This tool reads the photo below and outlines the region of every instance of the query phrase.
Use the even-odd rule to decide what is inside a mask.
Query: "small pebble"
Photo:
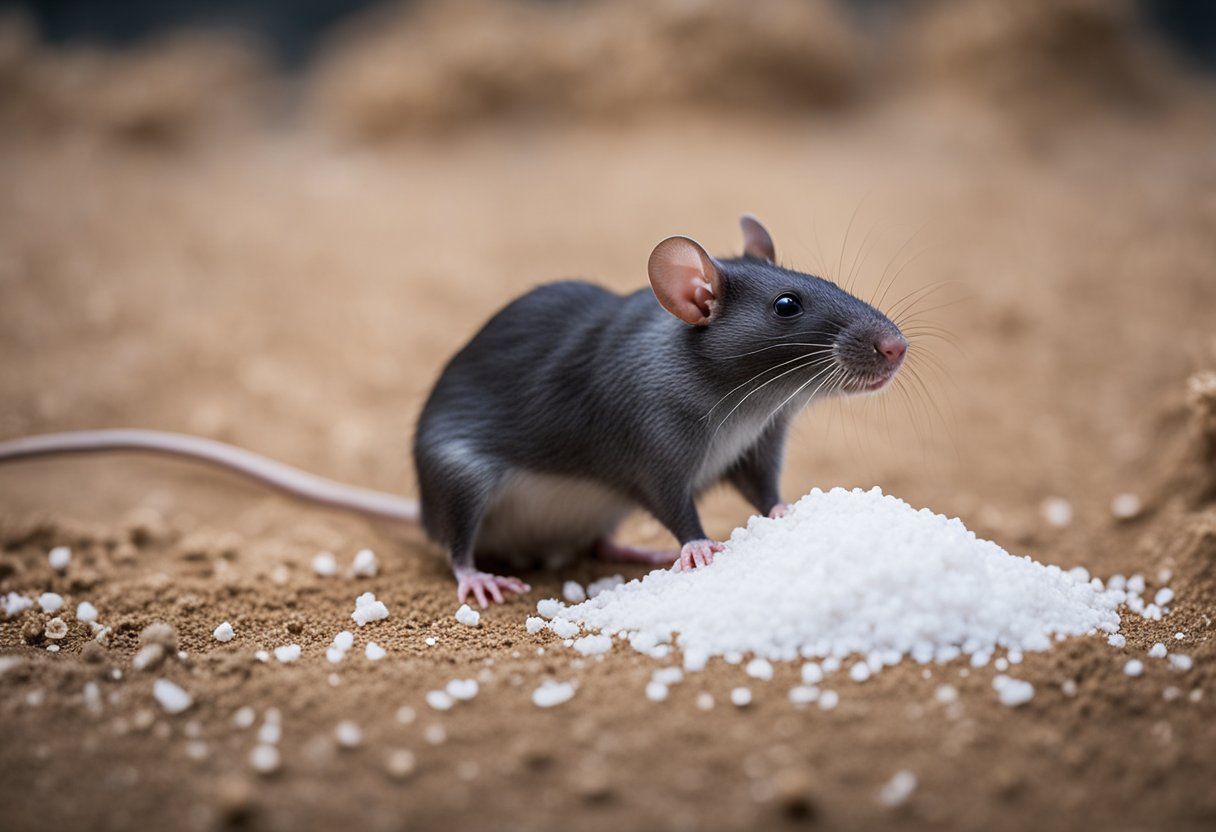
[[[57,640],[64,638],[68,632],[68,626],[61,618],[56,617],[49,620],[46,624],[44,630],[45,636],[50,639]]]

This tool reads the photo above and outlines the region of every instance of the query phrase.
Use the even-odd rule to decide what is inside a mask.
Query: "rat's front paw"
[[[773,506],[768,513],[768,518],[777,519],[784,517],[789,511],[792,504],[781,502]]]
[[[530,586],[517,578],[496,576],[488,573],[471,570],[457,574],[458,582],[458,602],[464,604],[471,592],[481,608],[485,610],[491,598],[497,603],[504,603],[503,590],[520,594],[530,591]]]
[[[724,543],[707,540],[694,540],[683,545],[680,552],[680,558],[676,565],[682,570],[691,570],[698,567],[704,567],[712,564],[715,554],[724,550]]]

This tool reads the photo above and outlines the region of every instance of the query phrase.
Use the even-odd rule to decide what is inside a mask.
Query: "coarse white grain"
[[[278,744],[281,739],[282,733],[282,725],[278,722],[265,722],[259,728],[257,734],[257,739],[259,743],[274,745]]]
[[[338,564],[336,558],[331,552],[324,551],[316,554],[312,560],[312,568],[315,574],[322,577],[329,577],[335,575],[338,570]]]
[[[97,609],[89,601],[85,601],[78,604],[76,615],[77,620],[81,622],[91,624],[97,621],[98,613]]]
[[[1167,587],[1163,587],[1154,594],[1154,604],[1160,607],[1167,605],[1173,601],[1175,594],[1171,588]]]
[[[38,600],[39,606],[43,612],[51,613],[56,612],[61,609],[64,603],[62,596],[56,593],[50,592],[40,594]]]
[[[561,611],[563,605],[557,599],[551,598],[543,599],[537,603],[537,612],[542,618],[551,619]]]
[[[753,658],[745,667],[745,673],[750,677],[755,679],[764,681],[771,680],[773,676],[773,668],[770,662],[762,658]]]
[[[6,618],[10,618],[20,614],[34,606],[34,601],[10,590],[4,598],[4,612]]]
[[[1124,493],[1116,496],[1112,499],[1110,507],[1111,513],[1116,519],[1127,520],[1137,517],[1142,512],[1142,504],[1140,499],[1135,493]]]
[[[626,579],[620,574],[601,578],[594,581],[589,584],[586,591],[588,599],[593,599],[603,592],[606,592],[624,584]]]
[[[1130,677],[1139,677],[1143,672],[1143,664],[1140,660],[1132,659],[1126,662],[1123,668],[1124,674]]]
[[[580,603],[587,599],[587,594],[583,586],[575,581],[567,581],[563,584],[562,591],[563,597],[567,603],[574,604]]]
[[[1073,508],[1067,500],[1059,497],[1050,497],[1041,502],[1041,512],[1044,519],[1049,525],[1059,528],[1067,527],[1073,520]]]
[[[351,570],[353,575],[357,577],[376,577],[378,573],[378,561],[373,551],[369,549],[361,549],[356,555],[353,561]]]
[[[438,639],[435,637],[428,637],[424,639],[424,643],[429,647],[435,647],[438,643]]]
[[[1165,658],[1168,654],[1167,649],[1163,643],[1158,642],[1152,645],[1152,646],[1148,651],[1148,655],[1153,658]]]
[[[382,659],[386,656],[386,650],[374,641],[369,641],[365,648],[365,657],[371,661],[378,661]]]
[[[280,751],[274,745],[257,745],[252,750],[249,757],[250,766],[259,774],[268,775],[273,773],[280,768]]]
[[[1073,679],[1066,679],[1061,684],[1061,690],[1064,695],[1068,697],[1075,697],[1078,692],[1078,683]]]
[[[562,618],[557,618],[550,621],[549,628],[554,634],[563,639],[572,638],[580,632],[580,628],[578,624]]]
[[[695,701],[697,708],[703,711],[708,711],[713,709],[715,703],[712,694],[704,691],[697,694]]]
[[[416,769],[416,757],[411,751],[404,749],[393,749],[386,755],[386,769],[389,775],[395,779],[404,779],[411,775]]]
[[[225,621],[216,627],[213,633],[214,640],[224,643],[231,641],[234,637],[234,630],[232,626],[229,622]]]
[[[1190,670],[1194,664],[1192,658],[1188,655],[1177,653],[1169,655],[1168,660],[1170,668],[1180,672],[1185,672]]]
[[[905,803],[915,791],[918,782],[914,773],[908,770],[900,770],[880,789],[879,800],[882,805],[889,808],[895,808]]]
[[[356,600],[356,608],[350,617],[361,627],[372,622],[385,619],[389,616],[389,612],[385,604],[377,599],[373,593],[364,591]]]
[[[301,647],[297,644],[289,644],[274,648],[274,657],[281,663],[285,664],[294,662],[299,659],[301,652]]]
[[[395,713],[396,720],[401,724],[405,725],[412,724],[416,719],[417,714],[415,708],[408,706],[401,706]]]
[[[343,720],[336,725],[335,734],[339,746],[348,749],[358,747],[362,741],[362,732],[359,726],[351,720]]]
[[[189,693],[179,686],[167,679],[159,678],[154,681],[153,688],[153,696],[165,711],[170,714],[178,714],[188,709],[193,703],[193,699]]]
[[[480,625],[481,616],[479,612],[474,610],[467,604],[462,604],[455,614],[456,621],[466,626],[472,627],[476,627]]]
[[[82,692],[84,706],[90,713],[99,714],[102,710],[102,699],[100,689],[97,683],[93,681],[89,681],[84,684]]]
[[[247,706],[243,706],[233,713],[232,721],[235,726],[241,729],[247,729],[253,725],[256,720],[256,713],[252,707]]]
[[[551,680],[546,680],[532,692],[532,701],[537,707],[548,708],[562,704],[571,699],[575,693],[575,687],[573,683],[567,682],[559,682]]]
[[[432,723],[425,728],[423,734],[424,738],[428,744],[435,746],[442,745],[447,739],[446,730],[442,724],[438,723]]]
[[[326,659],[332,664],[339,664],[345,657],[346,651],[342,650],[335,646],[331,645],[326,649]]]
[[[51,549],[48,553],[48,562],[52,569],[58,572],[64,572],[70,564],[72,555],[69,547],[65,546],[58,546]]]
[[[859,683],[868,680],[871,675],[871,669],[867,663],[859,661],[852,666],[849,671],[849,675],[852,680]]]
[[[547,628],[547,623],[544,618],[537,616],[528,616],[525,623],[526,630],[530,635],[534,635]]]
[[[1184,640],[1186,636],[1184,632],[1179,631],[1174,634],[1174,639],[1179,641]]]
[[[1001,704],[1011,707],[1017,707],[1030,701],[1034,697],[1035,691],[1033,686],[1030,682],[1013,678],[1002,674],[993,677],[992,686],[996,691]]]
[[[444,690],[431,690],[425,696],[425,700],[428,706],[435,710],[442,711],[446,711],[452,708],[455,702],[452,696]]]
[[[458,679],[449,681],[445,687],[445,692],[455,700],[460,701],[468,701],[473,699],[479,693],[479,683],[474,679]]]
[[[60,651],[60,647],[56,642],[51,644],[47,645],[45,649],[49,652],[56,653]]]
[[[664,701],[668,698],[669,690],[668,686],[661,682],[652,680],[646,685],[645,694],[648,699],[655,702],[660,702]]]
[[[751,704],[752,700],[752,694],[749,688],[741,686],[732,689],[730,693],[730,699],[733,705],[742,708]]]
[[[821,693],[818,701],[819,707],[823,710],[832,710],[836,708],[839,702],[839,694],[833,690],[826,690]]]
[[[584,656],[595,655],[606,653],[611,650],[614,641],[608,636],[600,634],[595,634],[582,637],[575,640],[572,646],[574,650]]]
[[[801,670],[801,678],[804,684],[815,685],[822,681],[826,677],[822,668],[817,662],[807,662],[802,665]]]
[[[791,689],[788,694],[790,702],[796,705],[805,705],[816,701],[819,697],[821,692],[818,688],[812,685],[800,685]]]
[[[1107,637],[1107,643],[1111,646],[1121,649],[1126,646],[1126,637],[1119,633],[1113,633]]]
[[[336,634],[331,645],[341,651],[345,652],[349,650],[353,647],[354,637],[350,631],[343,630]]]
[[[684,677],[684,673],[679,667],[671,666],[655,669],[652,674],[652,679],[666,685],[674,685],[683,681]]]
[[[944,684],[937,687],[935,691],[935,699],[939,704],[948,705],[957,701],[959,697],[959,692],[955,686],[948,684]]]

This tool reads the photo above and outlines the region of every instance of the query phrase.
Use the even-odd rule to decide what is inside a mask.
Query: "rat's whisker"
[[[809,360],[811,364],[827,350],[820,350],[810,353],[806,353],[776,365],[767,367],[733,388],[718,400],[707,412],[700,421],[706,421],[715,409],[735,392],[744,387],[756,381],[767,373],[792,363],[800,362]],[[795,367],[769,380],[766,384],[800,368]]]
[[[715,429],[714,436],[718,432],[740,406],[761,389],[782,377],[796,371],[807,367],[819,362],[821,360],[816,358],[806,364],[800,365],[785,371],[779,375],[750,390],[725,416]],[[828,366],[816,372],[815,376],[812,377],[812,381],[823,373],[828,371],[833,365],[829,364]]]

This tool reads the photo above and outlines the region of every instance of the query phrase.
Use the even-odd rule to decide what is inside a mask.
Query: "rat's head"
[[[661,305],[674,316],[697,329],[695,340],[698,353],[713,361],[727,381],[739,378],[776,392],[793,388],[809,396],[878,391],[895,377],[906,355],[908,342],[898,327],[881,312],[827,280],[776,266],[772,237],[753,216],[741,217],[745,253],[739,258],[716,260],[690,237],[672,237],[662,241],[651,254],[648,267],[652,288]]]

